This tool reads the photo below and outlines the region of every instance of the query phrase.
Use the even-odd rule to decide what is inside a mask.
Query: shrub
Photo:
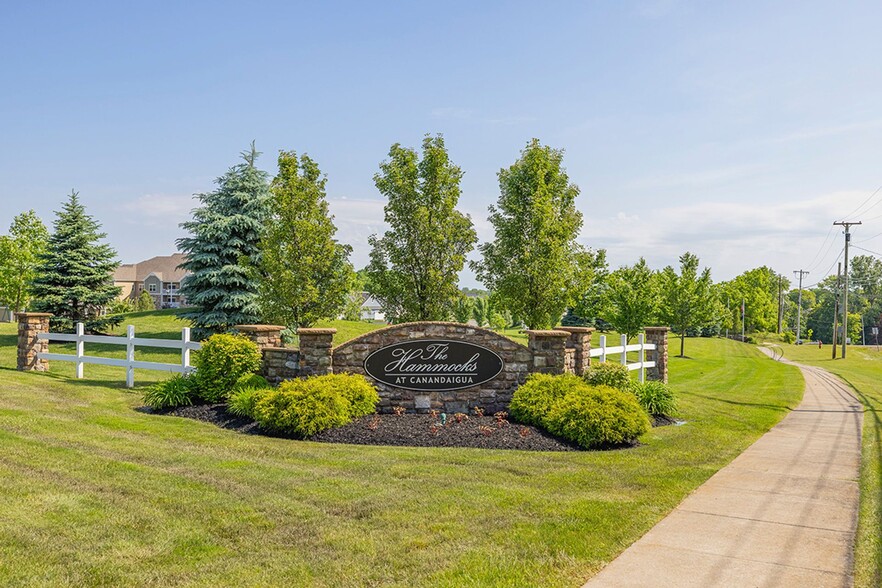
[[[509,411],[513,419],[521,423],[544,427],[545,419],[555,402],[561,398],[573,387],[586,385],[579,377],[572,374],[565,374],[556,376],[537,373],[529,376],[526,382],[515,390],[509,406]]]
[[[195,375],[199,396],[207,402],[219,402],[226,398],[241,377],[258,371],[261,366],[261,352],[256,344],[242,335],[216,334],[206,340],[193,361],[197,369]]]
[[[372,413],[379,398],[376,391],[363,376],[347,374],[334,374],[284,382],[276,389],[261,392],[253,407],[253,416],[263,429],[286,433],[302,438],[306,438],[326,429],[346,424],[354,418]]]
[[[246,388],[265,389],[271,387],[268,381],[262,376],[258,374],[250,373],[242,376],[237,380],[233,387],[232,392],[234,392]]]
[[[627,391],[631,390],[632,382],[629,370],[625,366],[618,363],[606,362],[592,362],[583,377],[586,383],[592,386],[609,386],[620,390]]]
[[[188,405],[192,405],[194,397],[196,396],[193,378],[176,374],[169,379],[157,383],[149,387],[145,393],[144,397],[144,401],[147,406],[157,410],[162,409]]]
[[[338,390],[349,402],[350,406],[349,415],[352,419],[374,413],[379,400],[379,396],[376,389],[364,376],[356,374],[330,374],[322,376],[313,377],[306,380],[313,387],[326,386]]]
[[[784,331],[782,338],[784,343],[790,344],[794,343],[796,338],[794,333],[791,331],[786,331],[785,333]]]
[[[634,384],[634,393],[639,403],[648,414],[653,415],[671,415],[676,413],[676,401],[672,390],[667,385],[660,381],[646,381],[646,382]]]
[[[254,408],[257,401],[271,388],[267,387],[252,387],[248,386],[238,387],[229,395],[227,407],[227,412],[239,416],[254,418]]]
[[[637,402],[633,394],[607,386],[579,386],[573,388],[554,404],[546,419],[546,428],[552,433],[576,443],[585,448],[629,442],[646,432],[651,426],[647,415]]]

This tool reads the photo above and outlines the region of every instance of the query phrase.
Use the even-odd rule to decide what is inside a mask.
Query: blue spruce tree
[[[187,260],[180,266],[190,272],[181,284],[181,292],[191,307],[180,315],[191,321],[194,327],[194,336],[201,339],[215,333],[229,331],[234,325],[257,323],[260,315],[257,299],[257,286],[247,266],[257,264],[263,225],[267,218],[270,194],[267,174],[255,168],[255,161],[259,154],[252,143],[250,150],[242,154],[244,162],[233,167],[216,181],[218,188],[212,192],[196,195],[202,205],[193,212],[193,220],[180,224],[191,236],[177,240],[180,251],[186,254]]]

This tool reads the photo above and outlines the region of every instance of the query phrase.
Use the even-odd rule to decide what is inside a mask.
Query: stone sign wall
[[[425,322],[396,325],[371,332],[332,349],[332,365],[335,373],[345,372],[363,374],[378,388],[381,400],[377,410],[390,413],[393,406],[401,406],[411,411],[425,412],[432,409],[450,413],[467,412],[478,406],[488,414],[507,409],[514,389],[533,371],[533,354],[530,349],[492,331],[458,323]],[[380,381],[365,370],[366,360],[381,349],[385,354],[382,359],[372,371],[395,367],[405,370],[389,370],[377,375],[390,382],[401,382],[400,386]],[[438,378],[439,385],[424,384],[431,378]],[[497,369],[492,373],[482,374],[481,369]],[[493,355],[497,356],[500,364],[493,365]],[[475,385],[469,385],[468,378],[473,378]],[[402,376],[388,376],[384,374],[406,374]],[[409,358],[404,365],[399,360]],[[489,379],[481,381],[487,375]]]

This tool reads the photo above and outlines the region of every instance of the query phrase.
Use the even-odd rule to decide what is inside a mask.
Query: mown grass
[[[882,417],[882,352],[874,346],[853,346],[848,348],[846,359],[833,360],[830,346],[826,345],[819,349],[816,345],[799,345],[781,345],[785,357],[798,362],[823,368],[837,375],[854,389],[864,408],[860,481],[860,500],[859,519],[855,549],[855,586],[859,588],[877,588],[882,585]]]
[[[138,377],[136,390],[123,389],[121,373],[109,381],[113,368],[86,366],[87,380],[71,380],[72,368],[56,361],[48,374],[15,372],[14,325],[0,326],[0,586],[223,586],[578,586],[661,519],[689,493],[771,427],[801,399],[802,381],[795,368],[766,360],[750,346],[722,340],[690,340],[690,359],[671,358],[671,381],[679,397],[684,426],[657,428],[643,436],[639,447],[620,451],[557,453],[332,445],[241,435],[191,420],[146,414],[138,410],[148,376]]]

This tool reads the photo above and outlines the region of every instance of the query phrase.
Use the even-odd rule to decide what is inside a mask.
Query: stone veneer
[[[333,349],[333,372],[338,373],[348,372],[365,375],[377,388],[381,398],[377,411],[386,413],[391,412],[393,406],[401,406],[410,411],[427,412],[433,408],[446,413],[469,412],[476,407],[483,408],[486,414],[507,410],[514,389],[524,381],[533,368],[534,356],[528,348],[492,331],[459,323],[437,322],[423,322],[396,325],[371,332],[349,341]],[[440,339],[459,340],[483,346],[497,353],[505,363],[503,371],[494,379],[474,387],[458,390],[438,392],[416,391],[393,387],[374,380],[365,374],[364,361],[369,354],[382,347],[396,343],[415,339]],[[542,358],[547,365],[549,349],[544,352]]]
[[[569,336],[566,342],[567,352],[567,371],[580,375],[584,374],[590,365],[591,338],[595,329],[591,327],[562,327],[555,328],[555,330],[568,332]],[[570,351],[572,351],[572,359],[570,359]]]
[[[566,342],[570,335],[567,331],[556,330],[527,330],[529,341],[528,346],[532,356],[532,372],[552,374],[560,374],[565,373],[567,366],[567,357]],[[574,360],[574,355],[571,364]]]
[[[656,349],[647,352],[647,360],[656,362],[656,367],[646,369],[646,377],[650,380],[656,380],[668,383],[668,339],[667,335],[670,330],[668,327],[645,327],[645,343],[656,344]]]
[[[48,313],[21,312],[15,314],[18,324],[17,369],[21,371],[48,371],[48,361],[37,357],[38,353],[48,353],[48,340],[39,340],[37,334],[49,332],[49,320],[52,315]]]

